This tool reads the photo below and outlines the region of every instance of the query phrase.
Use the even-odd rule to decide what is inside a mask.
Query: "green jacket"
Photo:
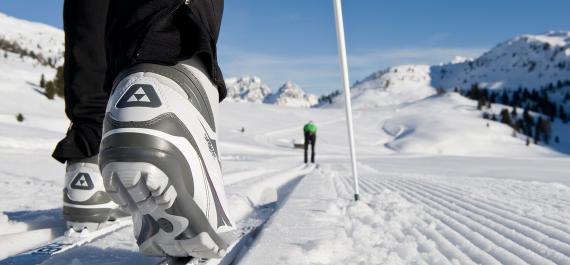
[[[312,123],[310,123],[306,124],[303,128],[303,130],[306,134],[307,132],[312,135],[316,134],[317,130],[317,129],[316,125]]]

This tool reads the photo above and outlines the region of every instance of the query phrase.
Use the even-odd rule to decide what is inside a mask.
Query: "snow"
[[[250,247],[243,252],[238,264],[570,264],[570,153],[570,140],[562,133],[560,145],[525,145],[525,139],[512,134],[512,129],[499,123],[482,119],[475,102],[454,93],[439,91],[433,85],[433,67],[418,65],[395,67],[375,74],[355,87],[354,118],[358,164],[361,180],[361,201],[353,202],[344,112],[342,108],[298,108],[269,104],[225,102],[221,104],[220,145],[224,176],[231,214],[240,224],[260,220],[260,210],[270,205],[275,211]],[[32,248],[64,233],[61,196],[65,167],[49,157],[53,148],[64,135],[69,123],[65,117],[63,99],[47,100],[36,85],[42,73],[49,79],[55,73],[54,69],[38,65],[33,60],[9,53],[7,58],[0,57],[0,168],[0,250],[0,259],[22,250]],[[154,264],[160,259],[139,255],[131,227],[127,227],[99,240],[51,259],[44,264]],[[317,155],[318,169],[302,164],[302,150],[292,148],[291,143],[302,141],[302,126],[311,119],[318,127]],[[288,95],[288,91],[296,92],[285,101],[298,99],[293,105],[308,107],[314,99],[289,82],[278,95]],[[570,132],[568,124],[555,123],[556,132]],[[262,85],[261,79],[253,77],[241,80]],[[26,120],[17,123],[16,113],[22,113]],[[556,36],[550,35],[553,48],[557,43]]]
[[[0,38],[12,42],[16,42],[19,46],[35,53],[43,55],[46,58],[52,58],[54,64],[58,65],[63,63],[64,40],[64,33],[59,29],[45,24],[32,22],[12,17],[2,13],[0,13]]]
[[[569,187],[561,183],[497,179],[486,177],[483,172],[464,173],[462,162],[455,168],[447,167],[448,173],[432,175],[430,171],[423,168],[410,168],[410,163],[398,165],[416,173],[390,172],[375,163],[379,158],[371,158],[359,164],[361,179],[361,201],[352,202],[352,182],[348,165],[328,163],[319,170],[305,177],[290,196],[287,202],[275,215],[243,259],[243,264],[566,264],[570,263],[569,248],[570,239],[568,203]],[[542,170],[548,175],[566,176],[570,169],[560,161],[561,171],[555,173]],[[485,166],[474,161],[468,161],[476,166]],[[518,167],[526,167],[519,161]]]
[[[370,108],[402,104],[416,101],[427,97],[436,94],[436,90],[431,86],[430,67],[426,65],[401,65],[403,66],[392,67],[382,71],[377,72],[354,84],[351,89],[351,94],[354,108]],[[333,103],[332,107],[340,107],[344,106],[344,97],[337,97],[337,100]]]

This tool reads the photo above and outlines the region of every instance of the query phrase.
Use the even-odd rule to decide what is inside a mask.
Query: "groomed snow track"
[[[525,211],[511,202],[523,199],[526,194],[528,202],[537,206],[552,204],[551,198],[547,195],[530,198],[525,192],[533,187],[532,183],[501,181],[511,185],[495,186],[487,192],[501,195],[505,199],[499,200],[492,195],[480,196],[471,192],[485,183],[485,179],[478,179],[465,183],[465,181],[454,183],[448,179],[434,178],[422,176],[381,175],[362,175],[361,180],[361,189],[364,197],[387,191],[395,192],[411,203],[420,205],[424,212],[419,219],[426,225],[418,225],[410,234],[416,238],[429,239],[437,244],[438,260],[445,264],[517,264],[570,264],[570,220],[550,213],[533,214]],[[335,178],[337,189],[344,189],[344,193],[349,193],[353,181],[348,177]],[[568,201],[558,197],[557,202],[560,207],[568,207]]]

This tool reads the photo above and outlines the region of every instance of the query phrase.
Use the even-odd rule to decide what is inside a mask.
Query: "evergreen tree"
[[[48,99],[54,99],[55,94],[56,90],[56,89],[53,82],[51,81],[47,81],[45,87],[45,94]]]
[[[479,98],[477,105],[477,110],[482,110],[482,109],[485,105],[485,99],[481,97],[482,98]]]
[[[569,122],[568,121],[568,115],[565,110],[563,106],[564,105],[560,105],[559,110],[559,116],[561,120],[565,123]]]
[[[512,118],[515,119],[516,119],[518,115],[517,108],[518,107],[514,106],[512,111],[511,114]]]
[[[478,84],[479,83],[474,83],[471,87],[468,96],[468,98],[476,100],[479,100],[480,96],[480,90]]]
[[[493,113],[491,117],[492,122],[493,121],[497,121],[497,118],[495,114]]]
[[[518,92],[513,93],[513,97],[512,104],[514,107],[521,106],[520,87]]]
[[[539,124],[542,136],[545,143],[548,144],[550,140],[552,133],[551,125],[550,121],[546,119],[542,119],[542,120]]]
[[[45,81],[46,83],[45,79],[44,74],[41,74],[41,76],[40,80],[39,85],[41,88],[45,88]]]
[[[567,91],[564,97],[564,103],[568,103],[566,102],[570,101],[570,92]]]
[[[527,137],[526,142],[526,146],[529,146],[530,144],[530,137]]]
[[[554,140],[556,142],[554,143],[559,143],[560,141],[558,136],[556,136]]]
[[[489,97],[489,92],[487,88],[483,89],[480,92],[480,97],[484,98],[485,101],[487,101]]]
[[[64,95],[64,70],[63,66],[61,66],[57,68],[57,70],[55,78],[53,81],[55,89],[55,93],[60,97],[63,97]]]
[[[505,105],[510,105],[509,102],[509,97],[506,91],[507,90],[504,90],[502,95],[501,98],[501,103]]]
[[[529,109],[527,108],[525,108],[523,112],[523,118],[526,124],[531,127],[534,125],[533,119],[529,112]]]
[[[492,91],[489,96],[489,102],[496,103],[496,98],[497,96],[495,91]]]
[[[522,119],[516,119],[516,121],[513,125],[513,127],[517,132],[521,132],[526,133],[524,129],[524,123]]]
[[[507,124],[507,125],[511,126],[512,124],[512,120],[509,112],[506,108],[502,110],[500,114],[501,116],[501,123]]]
[[[24,121],[24,117],[22,113],[18,113],[16,116],[16,120],[19,122],[23,122]]]
[[[535,127],[534,140],[534,144],[538,144],[540,139],[540,131],[538,130],[538,126]]]
[[[537,143],[542,138],[543,141],[547,144],[548,144],[551,136],[551,128],[550,121],[546,119],[543,119],[542,116],[539,116],[536,123],[535,128],[535,143]]]

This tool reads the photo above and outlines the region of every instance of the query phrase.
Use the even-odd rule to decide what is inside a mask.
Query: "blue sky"
[[[450,60],[456,55],[475,57],[498,43],[518,34],[540,33],[550,30],[570,30],[570,0],[533,1],[521,0],[501,0],[458,1],[446,0],[432,1],[410,0],[405,1],[365,0],[344,0],[343,4],[350,69],[351,83],[387,66],[409,63],[422,63],[435,64]],[[258,75],[275,90],[287,80],[292,80],[310,92],[321,93],[340,88],[340,82],[332,2],[328,0],[227,0],[219,45],[220,62],[226,77],[244,75]],[[0,0],[0,12],[26,19],[38,21],[61,27],[61,0]]]

